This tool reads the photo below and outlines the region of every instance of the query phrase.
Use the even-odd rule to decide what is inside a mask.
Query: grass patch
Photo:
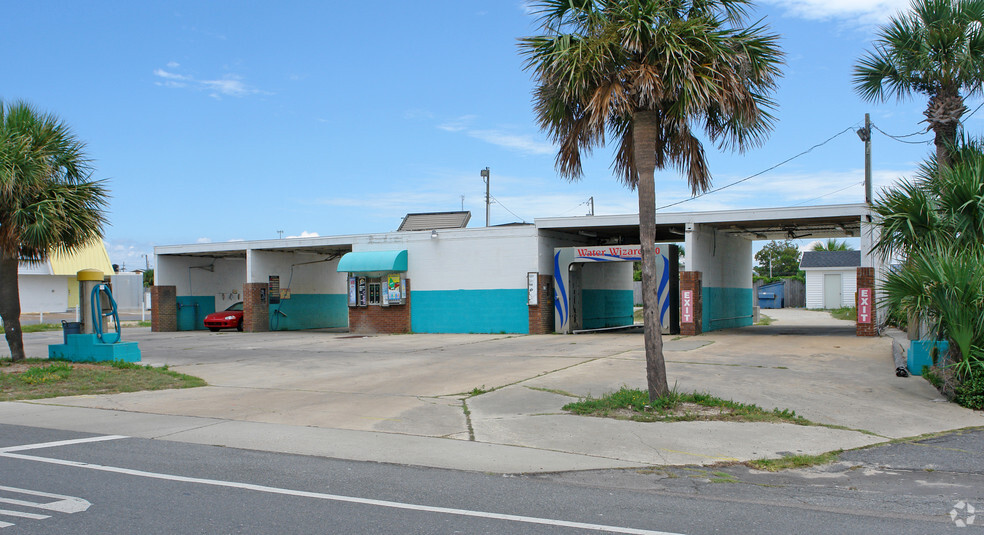
[[[171,371],[165,367],[159,368],[124,362],[76,363],[43,359],[30,359],[14,363],[9,359],[0,359],[0,401],[38,399],[65,396],[103,394],[205,386],[205,381],[199,378]]]
[[[726,400],[704,393],[695,392],[687,394],[671,391],[668,396],[651,403],[647,391],[622,387],[621,389],[598,398],[590,397],[564,405],[562,409],[578,415],[614,418],[645,422],[711,420],[761,422],[783,422],[801,425],[814,425],[810,421],[796,415],[794,411],[783,409],[764,410],[756,405]]]
[[[758,323],[755,324],[758,325],[763,325],[767,326],[771,324],[774,320],[774,319],[766,315],[762,314],[760,314],[760,318]]]
[[[849,307],[845,307],[834,309],[829,310],[829,312],[833,318],[843,320],[857,321],[857,309],[853,306]]]
[[[817,455],[792,455],[776,459],[766,459],[751,461],[744,463],[751,468],[773,472],[789,469],[802,468],[833,463],[838,460],[843,450],[837,450]]]
[[[24,333],[31,333],[52,331],[61,330],[63,325],[59,324],[42,323],[40,324],[36,324],[22,325],[20,330]]]

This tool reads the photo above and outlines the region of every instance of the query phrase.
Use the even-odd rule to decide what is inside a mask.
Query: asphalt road
[[[39,533],[659,533],[709,534],[714,533],[965,533],[984,530],[984,519],[959,529],[949,514],[962,501],[956,520],[969,521],[968,507],[984,507],[984,430],[965,431],[918,442],[904,443],[844,453],[842,462],[827,467],[774,474],[754,472],[743,466],[591,471],[528,476],[512,476],[357,462],[121,437],[91,435],[29,427],[0,425],[0,535]]]

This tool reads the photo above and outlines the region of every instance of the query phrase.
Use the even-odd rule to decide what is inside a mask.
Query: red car
[[[206,316],[204,320],[204,325],[212,332],[216,332],[225,328],[235,328],[239,331],[243,331],[243,302],[237,302],[229,307],[224,311],[212,313]]]

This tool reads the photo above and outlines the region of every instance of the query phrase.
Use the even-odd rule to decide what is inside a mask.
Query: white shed
[[[806,273],[806,309],[831,309],[851,306],[855,305],[855,296],[857,281],[857,269],[861,264],[861,251],[808,251],[804,253],[799,267]]]

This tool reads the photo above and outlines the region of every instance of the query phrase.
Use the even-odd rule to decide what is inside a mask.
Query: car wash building
[[[640,260],[638,214],[536,219],[534,223],[468,228],[469,212],[409,214],[395,232],[167,246],[157,247],[152,323],[155,331],[199,330],[205,315],[243,301],[246,332],[331,328],[358,333],[571,333],[633,325],[632,262]],[[861,236],[862,264],[857,287],[874,287],[874,270],[874,258],[870,253],[870,218],[866,204],[815,207],[658,214],[657,227],[660,316],[665,331],[687,334],[751,325],[753,317],[752,272],[752,241],[759,240]],[[685,245],[684,270],[678,270],[677,245]]]

